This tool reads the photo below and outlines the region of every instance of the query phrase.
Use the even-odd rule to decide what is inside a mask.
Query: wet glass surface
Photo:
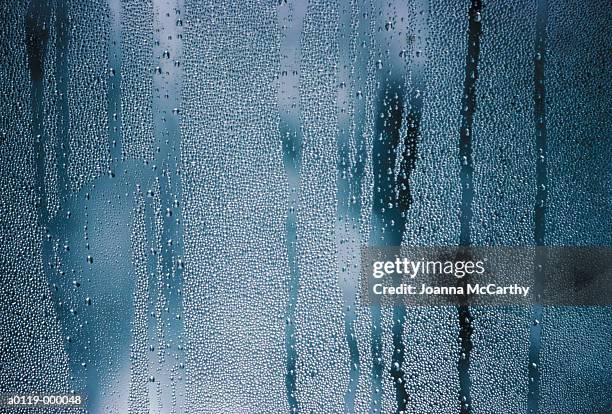
[[[368,246],[611,246],[610,220],[610,4],[605,1],[352,1],[48,0],[3,0],[0,9],[0,278],[0,395],[83,395],[84,404],[70,408],[0,406],[0,412],[179,413],[585,413],[612,413],[612,312],[609,307],[476,306],[380,307],[363,304],[359,296],[360,248]]]

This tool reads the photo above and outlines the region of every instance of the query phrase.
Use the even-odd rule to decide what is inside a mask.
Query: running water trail
[[[546,205],[548,184],[547,167],[547,141],[546,116],[545,71],[547,36],[547,25],[548,7],[547,0],[537,0],[535,51],[534,62],[534,112],[536,152],[536,195],[534,217],[534,239],[536,247],[534,269],[535,270],[533,293],[537,299],[542,292],[543,286],[545,258],[541,249],[537,247],[546,245]],[[532,316],[532,324],[530,334],[529,363],[528,370],[529,374],[529,386],[527,403],[529,414],[537,414],[539,410],[540,388],[540,357],[543,308],[541,302],[533,305]]]
[[[463,95],[461,113],[462,119],[460,131],[459,150],[460,174],[461,185],[460,230],[459,242],[460,246],[470,246],[472,242],[471,237],[472,206],[473,196],[473,171],[472,146],[472,131],[473,121],[476,110],[476,82],[478,78],[478,66],[480,50],[481,22],[482,4],[480,0],[472,0],[468,13],[469,18],[467,42],[467,52]],[[470,356],[473,345],[471,337],[473,332],[471,312],[468,305],[464,303],[457,307],[461,353],[457,366],[459,378],[460,394],[460,414],[471,414],[471,401]]]

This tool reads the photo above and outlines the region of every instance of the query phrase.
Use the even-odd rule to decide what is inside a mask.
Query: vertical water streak
[[[374,188],[372,214],[373,235],[378,236],[372,243],[383,246],[401,246],[403,231],[405,224],[405,211],[402,215],[396,177],[393,173],[397,162],[397,150],[401,143],[400,131],[402,123],[403,112],[405,108],[404,83],[402,78],[384,77],[381,83],[377,103],[375,123],[375,133],[372,154],[372,169],[374,177]],[[372,354],[372,395],[370,411],[377,412],[380,408],[380,399],[384,369],[384,364],[382,351],[381,312],[380,305],[372,305],[372,314],[371,350]],[[405,317],[405,310],[396,306],[394,310],[393,345],[400,348],[400,355],[403,347],[401,339]],[[402,378],[403,374],[399,368],[392,367],[397,401],[407,400],[407,396]],[[394,350],[393,363],[399,363]],[[410,196],[402,191],[402,199]]]
[[[153,74],[160,75],[161,67],[153,67],[153,57],[154,13],[153,0],[120,0],[121,42],[121,117],[122,121],[121,134],[121,152],[127,158],[143,159],[150,162],[154,155],[154,139],[152,130],[153,122]]]
[[[165,80],[161,86],[162,96],[167,98],[160,102],[161,122],[161,133],[157,144],[162,148],[159,155],[161,165],[159,181],[161,208],[161,263],[160,278],[159,313],[165,308],[165,315],[160,318],[161,339],[158,345],[160,349],[160,363],[168,364],[167,373],[171,387],[171,413],[175,413],[182,397],[184,387],[182,381],[176,381],[182,375],[179,371],[184,364],[184,356],[181,351],[183,326],[182,317],[182,299],[183,241],[182,236],[183,232],[181,208],[182,204],[182,193],[180,169],[180,158],[181,136],[179,128],[179,117],[181,104],[180,95],[182,75],[182,18],[181,11],[183,7],[182,0],[176,0],[173,14],[160,12],[160,17],[166,19],[161,26],[166,29],[162,33],[166,35],[160,38],[161,46],[168,49],[172,55],[166,62]],[[162,349],[172,349],[175,357],[170,359]]]
[[[161,241],[163,229],[163,221],[161,211],[160,178],[155,176],[149,186],[149,194],[145,209],[147,253],[148,265],[147,272],[149,276],[147,298],[148,305],[147,314],[153,316],[148,319],[146,343],[149,351],[157,348],[157,353],[149,353],[148,358],[149,371],[154,379],[149,390],[150,414],[162,413],[162,396],[161,383],[167,383],[166,373],[160,360],[164,356],[163,327],[164,323],[162,310],[164,306],[163,277],[164,259],[162,253]],[[151,391],[155,387],[155,394]]]
[[[340,50],[348,54],[341,57],[341,63],[344,59],[348,64],[339,65],[339,83],[337,100],[339,109],[338,122],[339,129],[337,143],[338,160],[337,167],[337,199],[338,219],[336,233],[336,246],[338,254],[338,271],[340,275],[344,305],[344,334],[349,354],[349,384],[344,397],[344,412],[355,412],[356,390],[360,375],[360,357],[355,328],[356,314],[356,297],[358,278],[357,271],[351,265],[355,252],[359,250],[361,242],[359,223],[361,212],[361,183],[363,172],[362,154],[352,157],[354,151],[360,153],[364,148],[362,134],[364,118],[362,113],[363,107],[357,94],[357,79],[365,71],[359,65],[363,52],[356,47],[360,37],[360,28],[363,21],[360,17],[360,11],[364,10],[357,0],[352,0],[349,7],[344,10],[345,14],[341,21]]]
[[[57,84],[56,109],[57,119],[56,142],[57,169],[58,181],[57,185],[60,205],[69,197],[69,193],[70,185],[68,175],[68,162],[70,149],[69,128],[68,85],[68,51],[70,31],[68,17],[68,8],[65,1],[56,1],[55,14],[56,51],[55,63],[56,61],[55,73],[55,77]]]
[[[406,73],[389,68],[389,75],[381,79],[379,100],[375,120],[375,139],[372,152],[374,183],[375,192],[373,198],[373,233],[379,239],[373,243],[387,246],[402,246],[404,239],[404,232],[409,211],[413,203],[413,195],[410,183],[410,179],[418,157],[417,149],[422,115],[424,82],[422,69],[419,64],[420,51],[416,50],[414,41],[417,37],[409,34],[406,38],[408,45],[407,50],[402,50],[399,55],[409,65]],[[392,352],[389,373],[395,389],[396,413],[405,413],[410,398],[406,387],[404,332],[404,326],[407,316],[406,306],[398,302],[394,305],[392,315]],[[372,345],[373,367],[372,378],[373,396],[370,411],[377,411],[380,399],[376,396],[381,389],[384,366],[382,361],[380,328],[381,312],[379,308],[373,307],[372,316]],[[410,11],[410,15],[417,13],[413,6]],[[416,30],[418,24],[415,20],[415,27],[409,27]]]
[[[109,7],[111,14],[111,32],[109,38],[110,44],[108,50],[109,81],[108,104],[109,146],[111,157],[111,161],[112,169],[122,158],[122,145],[121,95],[122,58],[121,37],[121,7],[120,0],[109,0]]]
[[[362,199],[364,175],[368,156],[367,139],[372,133],[371,129],[372,125],[374,95],[375,73],[373,54],[375,45],[373,36],[375,21],[373,14],[374,7],[372,1],[362,0],[361,9],[353,2],[352,19],[350,24],[354,25],[355,35],[352,40],[351,46],[351,55],[353,59],[353,75],[350,80],[350,90],[354,94],[352,98],[356,99],[354,106],[353,121],[351,126],[352,154],[350,161],[350,175],[353,179],[349,180],[350,192],[349,214],[356,220],[362,220]]]
[[[398,233],[395,237],[402,243],[405,226],[409,211],[413,203],[413,197],[410,182],[411,174],[415,167],[418,156],[418,144],[423,105],[423,79],[421,71],[411,71],[411,86],[407,96],[407,115],[403,121],[406,123],[406,130],[403,141],[399,172],[396,181],[398,212],[396,219],[395,231]],[[404,368],[405,356],[405,349],[403,339],[404,329],[407,313],[405,305],[397,304],[394,308],[393,342],[394,350],[392,358],[391,375],[394,380],[396,391],[397,414],[406,412],[409,395],[406,389],[406,381]]]
[[[149,414],[149,405],[147,380],[148,366],[148,356],[146,352],[146,343],[148,339],[148,332],[149,282],[150,273],[147,249],[147,230],[146,221],[147,209],[145,197],[139,186],[135,195],[135,204],[132,233],[132,258],[134,266],[136,280],[133,294],[134,310],[132,329],[133,340],[131,345],[130,358],[129,407],[130,414]]]
[[[153,96],[153,120],[155,153],[153,161],[153,171],[155,175],[153,187],[154,214],[150,218],[154,223],[154,236],[151,241],[155,250],[155,291],[151,293],[155,298],[156,361],[150,361],[156,366],[159,377],[155,382],[157,394],[157,409],[161,412],[177,412],[177,391],[181,388],[175,377],[180,376],[179,371],[183,357],[181,352],[182,314],[182,302],[181,298],[183,261],[182,256],[181,183],[179,170],[181,137],[178,125],[180,101],[179,95],[180,91],[182,47],[181,48],[182,30],[181,2],[177,1],[174,5],[163,2],[154,2],[155,17],[154,30],[156,41],[152,52],[159,60],[159,70],[153,81],[153,88],[160,93]],[[169,352],[174,352],[174,358],[169,358]],[[162,384],[171,384],[167,390]]]
[[[281,51],[285,51],[286,55],[281,58],[281,82],[285,83],[279,87],[279,110],[280,114],[279,129],[283,152],[283,163],[288,185],[289,193],[287,215],[285,221],[285,240],[287,252],[289,273],[288,298],[285,319],[285,345],[286,359],[285,386],[288,405],[292,413],[298,413],[298,403],[296,395],[296,384],[297,366],[295,314],[297,302],[300,273],[298,263],[297,240],[297,215],[299,196],[297,189],[299,188],[303,137],[300,120],[299,73],[300,51],[300,37],[305,12],[305,8],[298,4],[279,2],[278,11],[279,26],[284,27],[284,31],[281,35]]]
[[[373,108],[376,71],[374,64],[374,32],[375,18],[372,12],[374,5],[369,0],[352,0],[350,8],[350,24],[351,32],[349,46],[350,75],[348,82],[348,91],[345,96],[349,103],[350,117],[346,142],[343,149],[347,153],[339,154],[339,162],[347,163],[342,172],[346,174],[346,194],[344,220],[346,239],[344,262],[339,270],[345,272],[346,278],[343,295],[346,307],[344,313],[344,332],[349,354],[349,382],[344,399],[344,412],[354,412],[360,410],[355,404],[359,392],[366,394],[370,388],[360,383],[369,379],[361,377],[363,357],[368,353],[360,352],[357,327],[359,300],[357,293],[360,269],[352,266],[355,254],[359,254],[361,247],[367,243],[369,230],[366,224],[369,218],[367,200],[363,200],[364,185],[367,185],[366,170],[368,160],[374,113]],[[338,201],[342,202],[339,190]],[[339,204],[339,218],[342,211]],[[339,260],[342,258],[339,248]]]
[[[547,0],[537,0],[535,51],[534,62],[534,113],[536,148],[536,194],[534,214],[534,240],[536,247],[534,269],[534,294],[536,298],[542,293],[543,285],[545,259],[542,250],[536,246],[544,246],[546,241],[546,204],[548,183],[547,170],[547,145],[545,96],[545,67],[547,36],[547,21],[548,9]],[[543,310],[541,302],[533,305],[532,317],[533,321],[530,333],[529,363],[528,413],[533,414],[538,414],[540,393],[540,370],[541,326]]]
[[[469,22],[468,26],[466,66],[461,111],[462,119],[459,144],[460,178],[462,191],[460,213],[460,237],[459,242],[460,246],[469,246],[471,242],[471,233],[473,186],[472,131],[473,121],[476,108],[476,82],[478,78],[478,65],[480,49],[481,19],[482,4],[480,0],[472,0],[468,13]],[[470,373],[470,354],[473,346],[471,338],[473,332],[471,312],[468,305],[464,303],[458,306],[459,335],[461,351],[460,357],[457,365],[459,378],[461,413],[466,414],[471,412],[471,403],[470,390],[471,386]]]
[[[402,120],[405,124],[401,155],[400,166],[396,180],[397,205],[398,203],[395,231],[399,244],[410,242],[406,238],[405,230],[409,212],[414,202],[413,193],[411,186],[411,176],[418,158],[418,146],[423,107],[423,97],[425,84],[421,53],[418,49],[421,42],[417,33],[425,23],[418,20],[418,16],[424,16],[424,4],[410,4],[410,32],[407,36],[408,48],[403,54],[409,66],[406,76],[407,89],[406,94],[406,117]],[[394,380],[396,391],[397,414],[406,412],[409,399],[406,382],[406,374],[404,370],[405,357],[404,334],[404,326],[407,316],[406,306],[398,303],[394,308],[393,319],[393,346],[394,350],[392,358],[391,374]]]
[[[37,196],[37,209],[39,224],[48,234],[48,218],[47,195],[45,181],[45,148],[44,141],[49,138],[45,135],[44,121],[45,117],[44,110],[44,86],[45,56],[49,34],[48,24],[49,18],[49,3],[45,0],[32,1],[26,16],[26,46],[31,83],[31,112],[32,116],[31,129],[34,142],[35,166],[35,181]],[[51,261],[51,238],[45,235],[43,245],[43,266],[45,270],[45,276],[50,274],[47,268]]]

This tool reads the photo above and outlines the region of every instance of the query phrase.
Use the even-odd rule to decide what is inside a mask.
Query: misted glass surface
[[[610,38],[611,12],[609,1],[276,0],[262,1],[140,0],[0,0],[0,395],[80,396],[84,402],[71,406],[0,406],[0,413],[232,413],[599,414],[612,413],[612,307],[527,306],[479,306],[382,307],[365,304],[358,292],[361,246],[611,246]]]

